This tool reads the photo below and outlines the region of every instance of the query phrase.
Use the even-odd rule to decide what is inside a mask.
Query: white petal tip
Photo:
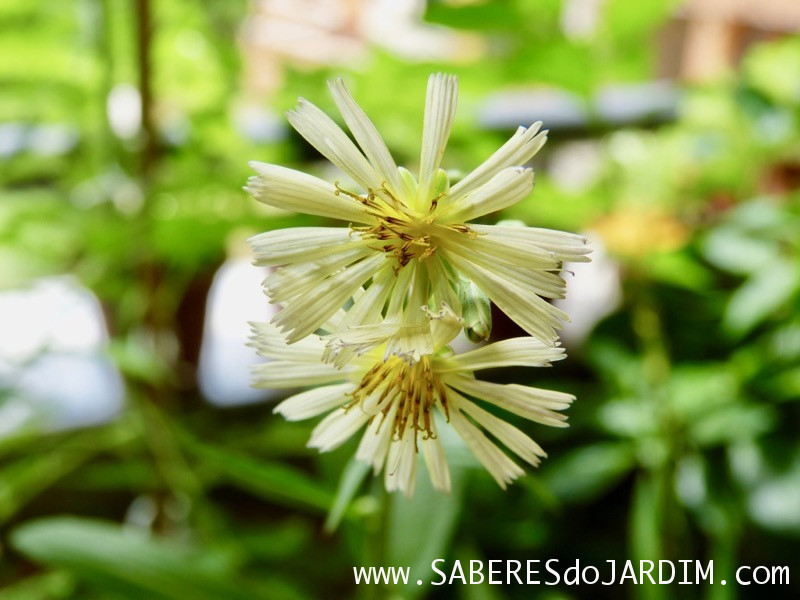
[[[249,161],[248,164],[249,167],[261,175],[267,174],[268,169],[271,165],[260,161]]]

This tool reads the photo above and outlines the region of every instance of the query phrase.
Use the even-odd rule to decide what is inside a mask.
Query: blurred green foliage
[[[570,356],[534,384],[576,393],[569,430],[531,431],[552,457],[503,494],[467,455],[453,454],[453,494],[437,496],[422,477],[414,500],[387,495],[346,448],[322,457],[304,447],[312,424],[284,423],[264,404],[224,411],[205,404],[195,386],[196,351],[209,282],[231,247],[251,232],[312,222],[308,217],[270,214],[240,191],[251,159],[321,169],[319,161],[297,137],[257,144],[232,125],[242,73],[236,35],[249,3],[169,0],[152,4],[152,39],[136,25],[143,2],[84,0],[45,4],[7,0],[0,11],[0,127],[19,147],[5,156],[0,174],[0,286],[10,290],[47,274],[72,273],[99,297],[112,335],[107,352],[126,380],[126,410],[108,425],[56,433],[27,428],[0,438],[0,595],[23,600],[70,598],[296,598],[349,597],[524,598],[533,592],[523,587],[354,587],[352,566],[409,566],[427,582],[431,559],[558,559],[600,565],[609,559],[715,559],[717,578],[731,578],[735,564],[787,565],[800,554],[800,99],[800,39],[789,38],[752,47],[737,74],[683,91],[675,121],[658,127],[615,126],[607,135],[587,129],[601,159],[598,177],[580,189],[566,188],[542,168],[533,197],[503,215],[539,226],[598,231],[622,277],[622,302]],[[461,77],[461,106],[444,167],[467,170],[496,148],[509,132],[479,131],[477,109],[489,93],[533,83],[562,87],[588,100],[605,83],[647,81],[654,71],[655,47],[648,43],[677,3],[606,1],[594,36],[580,40],[566,38],[559,25],[561,2],[429,3],[427,21],[484,36],[487,56],[469,64],[411,63],[375,49],[366,67],[342,73],[401,164],[413,164],[418,153],[425,80],[432,70],[456,71]],[[105,117],[108,94],[119,84],[138,86],[142,43],[150,52],[155,138],[118,139]],[[289,108],[302,94],[335,115],[323,83],[341,69],[287,70],[285,84],[271,103],[276,113]],[[681,590],[683,598],[761,597],[756,590],[701,586]],[[641,586],[624,591],[631,598],[674,598],[673,588]],[[544,598],[588,597],[586,590],[561,589]],[[591,597],[621,597],[620,588],[592,588]],[[58,152],[37,138],[49,132],[60,140]],[[796,582],[773,597],[798,597]],[[559,150],[557,130],[542,156]],[[13,389],[13,381],[0,388],[0,406]]]

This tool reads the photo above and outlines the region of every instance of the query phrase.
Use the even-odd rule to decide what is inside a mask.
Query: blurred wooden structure
[[[358,64],[366,57],[367,45],[357,32],[358,13],[362,8],[363,0],[257,0],[251,4],[251,12],[243,24],[239,40],[244,56],[244,88],[255,97],[268,97],[283,84],[283,64],[288,63],[297,68],[315,68],[321,65],[339,65]]]
[[[283,71],[286,64],[298,69],[334,66],[357,67],[365,62],[376,47],[411,61],[444,60],[452,62],[466,62],[479,58],[485,49],[481,36],[426,23],[423,18],[427,0],[254,0],[247,18],[243,24],[239,38],[244,60],[244,89],[254,98],[269,98],[283,83]]]
[[[800,32],[800,0],[687,0],[679,10],[675,17],[663,30],[661,38],[659,77],[697,82],[716,78],[738,64],[748,47],[757,42]]]

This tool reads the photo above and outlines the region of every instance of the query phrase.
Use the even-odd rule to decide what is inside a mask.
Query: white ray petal
[[[259,355],[276,360],[283,360],[299,362],[305,362],[313,364],[319,362],[324,350],[324,344],[321,339],[316,336],[310,336],[301,340],[294,344],[288,345],[279,331],[274,325],[267,323],[251,322],[252,337],[248,345],[254,347]]]
[[[499,172],[489,181],[465,196],[457,197],[451,196],[452,200],[435,213],[443,222],[460,223],[468,222],[477,217],[498,211],[515,204],[528,196],[533,188],[533,171],[527,168],[519,167],[509,167]]]
[[[519,255],[499,250],[495,239],[491,244],[485,244],[490,240],[482,239],[473,244],[449,244],[447,249],[451,253],[458,254],[472,264],[481,267],[494,275],[525,292],[547,298],[564,298],[566,284],[558,274],[549,270],[558,268],[559,263],[553,261],[552,265],[542,269],[535,267],[536,259],[532,257],[528,265],[522,259],[521,247],[516,249]],[[491,248],[491,253],[479,251]]]
[[[317,416],[340,406],[350,399],[345,395],[353,389],[353,384],[349,382],[336,385],[326,385],[297,394],[285,399],[274,408],[273,412],[283,415],[289,421],[303,420]]]
[[[321,453],[333,450],[349,439],[368,421],[369,417],[357,408],[353,407],[349,411],[341,408],[331,413],[316,426],[307,445],[312,448],[317,448]]]
[[[287,343],[293,343],[305,337],[321,327],[320,326],[351,298],[356,291],[372,276],[385,260],[382,254],[374,254],[353,265],[346,268],[325,279],[310,292],[301,297],[296,298],[290,305],[284,307],[271,321],[287,335]]]
[[[368,257],[374,257],[375,253],[367,247],[358,245],[354,246],[342,246],[334,248],[335,252],[317,260],[299,262],[277,269],[265,278],[263,286],[272,303],[281,303],[289,301],[298,296],[303,296],[311,292],[328,278]]]
[[[443,447],[436,430],[435,419],[431,419],[432,436],[420,438],[419,444],[426,464],[430,479],[435,489],[449,493],[451,488],[451,480],[448,466]]]
[[[295,212],[360,223],[369,223],[373,220],[364,211],[362,205],[348,196],[337,193],[335,186],[318,178],[295,170],[270,164],[252,161],[248,164],[259,174],[250,178],[245,189],[259,201],[274,207]]]
[[[559,318],[568,321],[568,315],[550,304],[538,296],[499,276],[494,272],[467,260],[450,255],[451,260],[466,276],[474,281],[503,312],[523,328],[526,332],[547,344],[554,345],[558,337],[556,331],[561,325]]]
[[[430,311],[426,311],[430,320],[430,331],[434,350],[442,348],[450,343],[460,332],[463,326],[463,320],[453,312],[446,303],[442,303],[439,311],[435,313]]]
[[[451,375],[444,378],[446,384],[464,393],[494,404],[503,409],[535,422],[555,427],[567,427],[567,416],[554,411],[567,409],[575,396],[559,392],[514,384],[498,384],[479,380],[468,377]]]
[[[251,366],[253,378],[253,386],[257,388],[269,389],[276,388],[291,388],[339,382],[348,378],[351,368],[339,370],[330,365],[321,362],[317,363],[286,361],[272,361]]]
[[[477,255],[489,255],[492,264],[504,264],[516,266],[522,266],[528,269],[555,270],[560,266],[559,260],[550,251],[529,243],[506,239],[500,236],[480,234],[474,237],[464,236],[450,236],[446,238],[445,244],[448,249],[461,254],[471,259]],[[470,228],[476,229],[471,223]]]
[[[378,173],[387,184],[390,190],[397,198],[401,198],[404,188],[398,172],[397,166],[383,140],[374,125],[355,101],[346,88],[342,79],[338,78],[335,82],[329,82],[329,88],[344,119],[364,153]]]
[[[546,457],[546,454],[538,444],[516,427],[488,412],[469,400],[459,396],[456,407],[467,414],[514,453],[533,466],[538,466],[542,457]]]
[[[328,333],[336,331],[341,328],[341,324],[343,323],[346,316],[346,311],[342,308],[340,308],[320,326],[323,331]],[[363,287],[356,290],[353,295],[352,298],[355,303],[358,300],[364,292],[364,288]]]
[[[358,359],[362,355],[379,346],[386,343],[397,334],[402,325],[384,322],[337,329],[334,333],[325,336],[327,347],[324,359],[330,361],[338,367]]]
[[[248,241],[253,251],[255,264],[262,266],[270,266],[281,265],[298,261],[312,261],[329,256],[344,249],[368,244],[370,242],[362,238],[347,228],[321,227],[296,227],[270,231],[253,236]]]
[[[401,322],[404,308],[407,302],[412,287],[412,283],[414,279],[417,263],[414,262],[399,270],[396,278],[393,292],[386,310],[386,320],[392,322]]]
[[[420,356],[433,353],[433,339],[431,333],[431,329],[426,321],[422,324],[396,327],[394,335],[389,340],[387,345],[386,356],[393,355],[404,357],[413,360],[419,360]]]
[[[383,343],[396,332],[396,326],[384,322],[382,312],[394,288],[395,278],[391,263],[387,262],[375,275],[369,287],[348,309],[336,328],[325,338],[327,346],[324,359],[338,366],[342,366],[351,360],[354,356],[359,355]]]
[[[528,337],[523,337],[504,340],[492,343],[477,349],[443,358],[437,359],[435,368],[437,373],[444,373],[460,371],[474,371],[483,369],[514,366],[540,367],[549,366],[551,362],[565,358],[564,348],[549,346],[534,338]]]
[[[381,178],[369,162],[357,147],[333,120],[320,109],[311,103],[301,98],[296,108],[287,114],[287,118],[294,128],[313,146],[325,157],[347,174],[365,190],[380,187]]]
[[[511,243],[518,242],[535,246],[552,253],[557,260],[568,262],[587,262],[591,259],[587,256],[591,251],[587,239],[581,235],[555,230],[520,226],[488,225],[473,224],[469,226],[476,232],[487,236],[506,240]]]
[[[372,283],[347,311],[347,317],[341,325],[345,328],[368,324],[380,323],[383,310],[389,295],[393,290],[396,279],[391,262],[387,262],[373,277]]]
[[[431,200],[437,174],[451,130],[456,109],[458,84],[455,76],[440,73],[429,77],[424,118],[419,180],[416,205],[417,209],[426,208]]]
[[[461,413],[455,406],[450,411],[450,423],[476,457],[500,486],[503,490],[516,478],[525,472],[516,464],[481,431],[466,418]]]
[[[442,304],[446,304],[456,315],[460,315],[462,311],[458,293],[454,288],[452,283],[442,262],[442,258],[437,254],[425,261],[425,265],[428,272],[428,278],[431,283],[432,292],[434,304],[431,308],[435,310],[440,308]]]
[[[364,432],[356,454],[357,459],[368,463],[372,466],[374,474],[378,474],[386,461],[392,439],[394,417],[397,411],[397,403],[393,403],[385,417],[374,417]]]
[[[508,167],[515,166],[523,166],[534,156],[547,140],[547,131],[536,134],[543,123],[537,121],[528,128],[520,127],[510,139],[484,162],[451,188],[450,193],[451,197],[458,197],[466,195],[487,182],[498,172]]]
[[[401,490],[408,498],[413,495],[415,487],[418,460],[415,444],[415,435],[412,428],[406,428],[399,442],[393,442],[390,447],[385,476],[385,486],[388,491]]]
[[[407,302],[404,306],[391,303],[386,315],[386,321],[397,325],[396,333],[388,342],[386,353],[409,357],[418,360],[421,355],[433,354],[434,349],[429,318],[426,312],[427,304],[430,293],[430,283],[426,276],[426,269],[421,265],[415,262],[410,268],[412,275]]]

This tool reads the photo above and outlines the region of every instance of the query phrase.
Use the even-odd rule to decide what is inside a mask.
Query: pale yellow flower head
[[[430,318],[446,309],[461,318],[465,285],[474,286],[527,332],[547,345],[555,345],[559,323],[569,317],[546,300],[564,296],[564,283],[559,274],[564,261],[585,261],[588,250],[584,237],[559,231],[474,224],[470,221],[512,205],[527,197],[533,188],[533,172],[526,165],[546,140],[546,132],[539,132],[541,123],[519,129],[505,144],[468,175],[452,186],[440,166],[456,110],[457,80],[453,75],[431,75],[427,92],[419,172],[417,176],[397,166],[376,129],[339,80],[330,84],[331,93],[357,145],[319,108],[303,99],[288,116],[292,125],[312,145],[353,180],[360,189],[352,190],[291,169],[257,162],[250,163],[258,174],[250,179],[246,189],[259,200],[274,207],[345,221],[346,227],[297,228],[263,233],[251,239],[257,263],[278,268],[264,283],[269,298],[283,308],[272,321],[292,344],[316,331],[344,306],[351,303],[337,330],[329,333],[327,358],[342,366],[354,355],[385,344],[388,353],[416,358],[434,352]],[[486,323],[481,321],[470,333],[481,337],[489,334]]]
[[[308,445],[324,452],[334,449],[363,430],[356,457],[371,464],[376,474],[383,470],[386,488],[413,495],[418,464],[418,454],[422,455],[434,487],[447,492],[450,487],[450,473],[439,431],[441,427],[452,427],[479,461],[503,489],[524,472],[487,434],[521,459],[535,466],[546,455],[539,445],[519,429],[481,407],[483,402],[537,423],[559,427],[566,427],[566,417],[559,412],[569,406],[575,397],[565,393],[512,384],[497,384],[479,380],[473,374],[479,370],[508,366],[544,367],[564,357],[563,348],[546,345],[531,337],[504,340],[461,354],[453,354],[445,344],[455,332],[447,323],[433,329],[436,352],[414,359],[385,354],[385,350],[379,347],[355,357],[340,369],[321,360],[325,350],[325,339],[312,335],[288,347],[273,325],[253,323],[253,346],[270,361],[253,367],[254,386],[268,388],[291,388],[314,385],[318,387],[293,395],[279,404],[274,410],[290,420],[303,420],[326,414],[313,431]]]

